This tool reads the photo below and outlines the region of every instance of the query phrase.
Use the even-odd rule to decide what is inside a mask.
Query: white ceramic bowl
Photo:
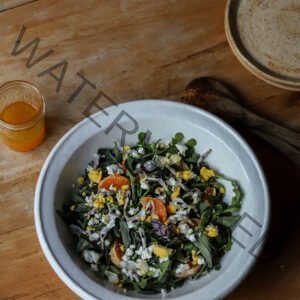
[[[97,299],[110,300],[115,298],[120,299],[176,299],[180,300],[209,299],[218,299],[224,297],[238,285],[256,261],[269,221],[269,202],[267,186],[264,175],[256,157],[243,139],[233,129],[220,119],[205,111],[189,105],[163,100],[140,100],[107,108],[105,113],[101,111],[85,119],[68,132],[55,146],[48,157],[40,173],[36,189],[34,210],[37,234],[42,248],[51,266],[68,287],[84,299]],[[200,154],[211,148],[213,152],[206,158],[210,166],[219,172],[233,178],[237,179],[244,192],[243,206],[241,211],[242,220],[233,231],[234,243],[232,249],[221,261],[222,267],[220,271],[215,271],[195,281],[188,281],[181,287],[174,290],[163,296],[159,294],[143,295],[131,291],[124,294],[121,290],[105,281],[99,280],[85,264],[77,257],[75,249],[75,240],[64,223],[55,211],[62,210],[63,204],[72,192],[72,185],[81,174],[85,167],[99,147],[112,147],[117,139],[121,142],[122,132],[127,131],[125,138],[125,144],[134,144],[137,140],[137,133],[148,130],[152,132],[152,140],[172,138],[176,132],[182,132],[186,139],[195,138],[198,142],[196,149]],[[232,196],[229,192],[226,200],[230,201]]]

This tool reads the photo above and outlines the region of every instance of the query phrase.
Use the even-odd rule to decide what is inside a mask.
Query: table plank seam
[[[19,7],[27,5],[32,3],[35,2],[40,1],[38,0],[31,0],[25,3],[19,4],[12,7],[7,8],[2,10],[0,10],[0,13],[3,13]]]

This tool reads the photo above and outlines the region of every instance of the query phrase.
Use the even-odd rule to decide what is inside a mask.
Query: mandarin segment
[[[165,205],[159,199],[152,197],[145,197],[141,199],[141,203],[145,208],[149,202],[152,201],[153,205],[152,205],[150,214],[152,218],[153,217],[157,216],[160,222],[164,224],[167,219],[167,210]]]
[[[110,251],[109,255],[110,255],[111,262],[116,266],[121,269],[122,268],[121,264],[122,260],[122,255],[123,257],[124,253],[121,248],[121,243],[119,239],[116,239],[113,246]]]
[[[192,265],[192,263],[189,263],[190,268],[181,272],[176,273],[175,271],[174,276],[176,278],[186,278],[191,276],[199,272],[201,268],[201,265],[197,264],[196,265]]]
[[[114,188],[120,189],[124,186],[126,185],[130,185],[130,179],[127,178],[127,177],[117,174],[112,174],[114,175],[110,175],[101,180],[98,186],[99,189],[102,188],[109,190],[111,187]]]

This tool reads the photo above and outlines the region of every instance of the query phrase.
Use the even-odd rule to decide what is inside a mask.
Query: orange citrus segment
[[[201,265],[197,265],[199,264],[193,266],[190,262],[189,264],[190,268],[184,271],[178,273],[174,273],[174,277],[179,278],[186,278],[190,276],[195,274],[200,271],[201,267]]]
[[[109,255],[110,253],[111,262],[119,268],[121,269],[122,268],[121,264],[122,260],[122,255],[123,257],[124,253],[121,248],[121,243],[119,239],[116,239],[112,248],[111,249]]]
[[[145,208],[149,202],[152,201],[153,203],[153,205],[150,213],[151,217],[157,216],[160,222],[164,224],[167,219],[167,210],[164,204],[159,199],[152,197],[145,197],[141,199],[141,203]]]
[[[126,177],[118,174],[114,174],[106,177],[100,181],[98,188],[104,188],[108,190],[111,187],[115,188],[120,189],[125,185],[129,185],[130,184],[130,180]]]

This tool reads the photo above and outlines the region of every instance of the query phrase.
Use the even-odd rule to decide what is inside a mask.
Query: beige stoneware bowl
[[[229,44],[233,52],[239,60],[248,70],[261,79],[272,85],[289,90],[300,91],[300,19],[299,15],[300,9],[300,4],[298,0],[228,0],[225,15],[225,30]]]

